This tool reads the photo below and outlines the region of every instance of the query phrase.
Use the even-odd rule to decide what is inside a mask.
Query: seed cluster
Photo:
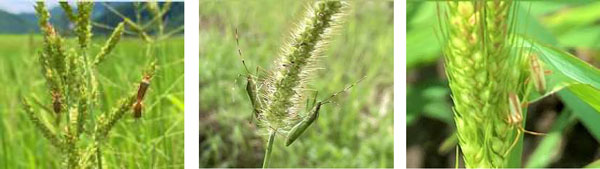
[[[509,57],[510,50],[509,41],[509,13],[512,1],[478,1],[448,2],[447,42],[445,51],[446,70],[454,104],[454,116],[460,147],[463,153],[466,167],[487,168],[504,167],[507,158],[504,154],[509,150],[516,131],[513,127],[505,121],[510,117],[509,92],[519,93],[524,85],[518,85],[521,74],[520,64]]]
[[[102,168],[101,146],[114,126],[127,112],[134,111],[136,117],[141,118],[142,102],[156,69],[156,62],[151,62],[147,67],[142,77],[139,93],[133,92],[124,96],[111,112],[101,113],[94,113],[98,104],[97,93],[98,93],[96,75],[98,65],[104,61],[118,44],[124,31],[125,22],[121,22],[114,30],[109,38],[99,52],[93,58],[88,54],[92,33],[92,27],[90,18],[94,3],[87,1],[77,2],[77,13],[74,12],[69,4],[65,2],[60,3],[68,19],[75,24],[75,29],[78,45],[74,46],[68,45],[49,21],[50,15],[43,1],[38,1],[35,7],[39,20],[39,24],[44,40],[42,49],[38,54],[42,73],[46,81],[51,99],[52,110],[57,122],[53,125],[49,126],[43,123],[27,98],[21,99],[24,109],[30,119],[48,141],[64,154],[65,159],[63,168],[89,168],[96,163],[100,165],[96,167]],[[93,142],[80,140],[83,135],[92,138]],[[100,114],[97,118],[88,115]],[[135,25],[140,28],[139,32],[144,32],[142,27]]]
[[[321,56],[332,36],[342,22],[341,18],[344,16],[348,6],[347,2],[339,1],[320,1],[308,8],[306,16],[297,29],[293,32],[291,41],[282,47],[282,53],[276,62],[274,68],[262,82],[259,91],[259,97],[264,106],[261,114],[258,119],[270,129],[275,129],[279,132],[285,132],[298,122],[298,114],[304,107],[304,102],[306,95],[305,85],[308,78],[316,68],[317,59]]]

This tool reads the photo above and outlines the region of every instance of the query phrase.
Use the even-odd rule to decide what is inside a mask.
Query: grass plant
[[[317,63],[318,69],[311,73],[306,88],[312,90],[305,93],[310,101],[307,109],[304,99],[301,108],[294,122],[300,121],[309,114],[315,90],[320,91],[317,101],[321,101],[334,92],[343,89],[363,76],[368,76],[362,82],[352,88],[352,92],[334,97],[335,104],[328,104],[320,108],[320,114],[298,139],[286,147],[287,133],[278,132],[274,139],[269,167],[392,167],[393,143],[391,126],[393,122],[392,87],[393,48],[392,1],[345,1],[353,11],[344,18],[343,29],[336,30],[337,35],[332,36],[329,44]],[[283,57],[278,51],[291,41],[290,32],[295,32],[299,26],[295,21],[303,21],[307,2],[266,0],[261,2],[221,1],[204,1],[200,3],[200,103],[200,163],[204,167],[262,167],[268,138],[268,130],[257,121],[248,122],[254,118],[253,107],[245,89],[247,80],[242,80],[237,76],[245,71],[236,50],[235,29],[239,31],[239,46],[242,50],[250,72],[263,78],[277,66],[273,61]],[[268,65],[267,70],[259,67],[259,73],[255,74],[256,65]],[[288,127],[292,130],[297,123],[291,123]],[[222,69],[229,66],[233,69]]]
[[[246,89],[253,106],[253,108],[258,124],[269,136],[263,164],[263,168],[268,168],[275,136],[279,133],[288,134],[288,140],[286,146],[290,144],[315,120],[318,115],[322,102],[313,101],[312,105],[304,105],[307,91],[306,86],[307,79],[315,69],[318,57],[321,56],[332,35],[339,25],[343,16],[348,8],[346,2],[336,1],[324,1],[315,3],[307,9],[307,15],[293,34],[290,42],[282,47],[282,52],[281,56],[275,63],[273,70],[264,74],[266,77],[257,80],[249,74],[247,78],[247,85]],[[306,110],[304,117],[299,117],[299,113],[305,106],[310,108]],[[238,49],[239,53],[241,57],[241,51]],[[247,67],[245,72],[249,73]],[[245,62],[242,61],[245,67]]]
[[[41,51],[37,54],[40,67],[47,86],[44,91],[49,97],[48,102],[39,99],[40,95],[28,92],[21,92],[21,104],[34,128],[39,131],[54,148],[47,151],[61,154],[48,161],[61,160],[59,167],[54,162],[40,163],[47,167],[54,168],[109,168],[115,165],[115,157],[117,149],[112,149],[113,142],[110,136],[115,127],[122,131],[124,126],[119,124],[127,117],[134,116],[132,112],[146,113],[163,106],[158,105],[156,101],[166,99],[168,92],[178,85],[176,81],[166,91],[163,82],[151,85],[160,89],[160,95],[155,96],[154,87],[150,87],[149,93],[152,101],[144,105],[143,93],[135,92],[152,82],[156,72],[161,72],[160,78],[172,79],[170,75],[164,74],[167,70],[156,70],[157,65],[166,61],[164,56],[159,56],[156,52],[165,53],[159,46],[165,46],[157,40],[166,40],[166,36],[158,36],[145,44],[132,43],[129,38],[125,44],[120,43],[123,39],[126,25],[130,27],[142,27],[133,23],[127,23],[123,22],[114,28],[111,35],[98,50],[92,38],[92,23],[90,17],[94,2],[79,2],[76,13],[66,2],[60,4],[68,18],[75,26],[75,41],[70,41],[69,37],[62,37],[59,32],[55,30],[49,21],[50,15],[43,2],[38,2],[35,6],[43,39],[41,46]],[[138,84],[121,86],[122,90],[129,90],[117,101],[106,90],[112,87],[106,83],[116,83],[107,79],[104,68],[116,68],[112,56],[115,50],[119,51],[116,55],[121,55],[123,50],[115,49],[123,45],[127,45],[137,48],[146,48],[143,58],[147,64],[134,66],[141,69],[129,71],[137,73]],[[145,121],[143,115],[141,119],[136,119],[134,123],[127,123],[126,128],[139,128]],[[9,166],[22,166],[22,161],[7,161],[2,162]],[[133,161],[121,166],[141,167],[138,162]],[[164,123],[172,125],[170,129],[175,129],[178,123]],[[142,166],[156,166],[158,163],[147,163]],[[30,47],[36,47],[34,40],[30,40]],[[153,156],[146,162],[156,161],[157,157]],[[171,138],[176,135],[169,136],[162,134],[163,139]],[[171,159],[170,165],[176,164],[177,159]],[[162,155],[172,155],[172,153],[161,151]],[[150,27],[143,27],[143,32],[149,31]],[[177,101],[177,97],[170,96],[171,101]],[[160,10],[164,12],[168,10],[164,5]],[[3,151],[9,150],[8,146],[2,146]],[[151,152],[157,153],[155,146]],[[53,119],[51,123],[47,123],[48,119]],[[7,153],[3,153],[2,157],[7,157]],[[116,137],[123,137],[121,133]],[[164,141],[154,140],[158,143]]]

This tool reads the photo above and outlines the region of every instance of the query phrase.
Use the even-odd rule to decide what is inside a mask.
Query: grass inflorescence
[[[312,104],[305,103],[309,90],[306,89],[306,84],[313,71],[318,67],[316,65],[319,58],[323,53],[332,36],[340,26],[342,22],[342,17],[346,15],[348,8],[347,2],[339,1],[318,1],[310,6],[307,10],[306,15],[292,34],[292,37],[288,43],[283,45],[281,54],[275,62],[271,71],[261,73],[262,77],[258,78],[249,74],[250,71],[246,67],[247,79],[247,84],[246,89],[253,107],[254,116],[257,118],[258,126],[269,135],[263,165],[264,168],[269,167],[272,149],[276,134],[287,134],[288,140],[285,145],[289,145],[300,136],[309,125],[315,121],[318,115],[321,105],[328,103],[327,99],[322,101],[316,102],[316,94]],[[300,113],[304,107],[311,107],[302,114]],[[237,51],[241,56],[241,51]],[[245,62],[242,61],[245,67]]]
[[[445,52],[446,66],[446,73],[448,77],[454,103],[454,118],[460,147],[463,153],[466,167],[480,167],[487,168],[504,167],[507,158],[504,154],[509,151],[512,141],[514,129],[505,121],[510,115],[508,102],[509,92],[520,92],[518,74],[513,73],[516,69],[509,57],[509,13],[512,1],[476,1],[474,2],[448,2],[447,43]]]
[[[61,2],[60,4],[68,18],[75,26],[74,31],[77,44],[72,46],[67,37],[62,37],[49,21],[50,15],[43,2],[37,2],[35,7],[43,40],[42,50],[38,52],[38,62],[41,67],[41,72],[47,85],[51,108],[47,108],[43,102],[38,100],[34,97],[21,97],[23,108],[30,120],[48,141],[52,145],[61,153],[64,160],[62,168],[103,168],[102,148],[111,132],[118,122],[131,112],[133,117],[140,118],[143,109],[143,99],[157,69],[157,65],[155,57],[145,66],[146,68],[140,76],[140,85],[128,87],[131,92],[124,95],[109,112],[102,112],[99,95],[98,72],[99,65],[104,62],[121,40],[124,35],[126,24],[139,29],[135,32],[146,35],[149,49],[146,55],[150,57],[154,40],[149,37],[145,32],[151,24],[146,26],[141,26],[134,23],[121,22],[113,31],[108,39],[97,53],[93,56],[90,48],[93,34],[91,16],[94,3],[81,1],[77,3],[77,12],[67,2]],[[45,110],[51,112],[56,123],[46,124],[41,119],[44,115],[36,110],[31,104],[31,100]],[[157,17],[162,17],[162,14],[168,10],[168,5],[163,5]],[[161,34],[160,38],[165,38]]]

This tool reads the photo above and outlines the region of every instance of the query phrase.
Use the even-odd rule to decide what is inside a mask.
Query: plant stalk
[[[261,168],[269,168],[269,164],[271,156],[272,148],[275,136],[276,131],[274,130],[270,132],[269,137],[267,144],[267,146],[263,163],[263,167]]]

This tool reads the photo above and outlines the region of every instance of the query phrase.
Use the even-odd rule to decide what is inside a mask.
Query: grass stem
[[[269,137],[267,144],[267,146],[263,163],[263,167],[261,168],[269,168],[269,164],[271,156],[272,148],[276,132],[275,130],[274,130],[270,132]]]

